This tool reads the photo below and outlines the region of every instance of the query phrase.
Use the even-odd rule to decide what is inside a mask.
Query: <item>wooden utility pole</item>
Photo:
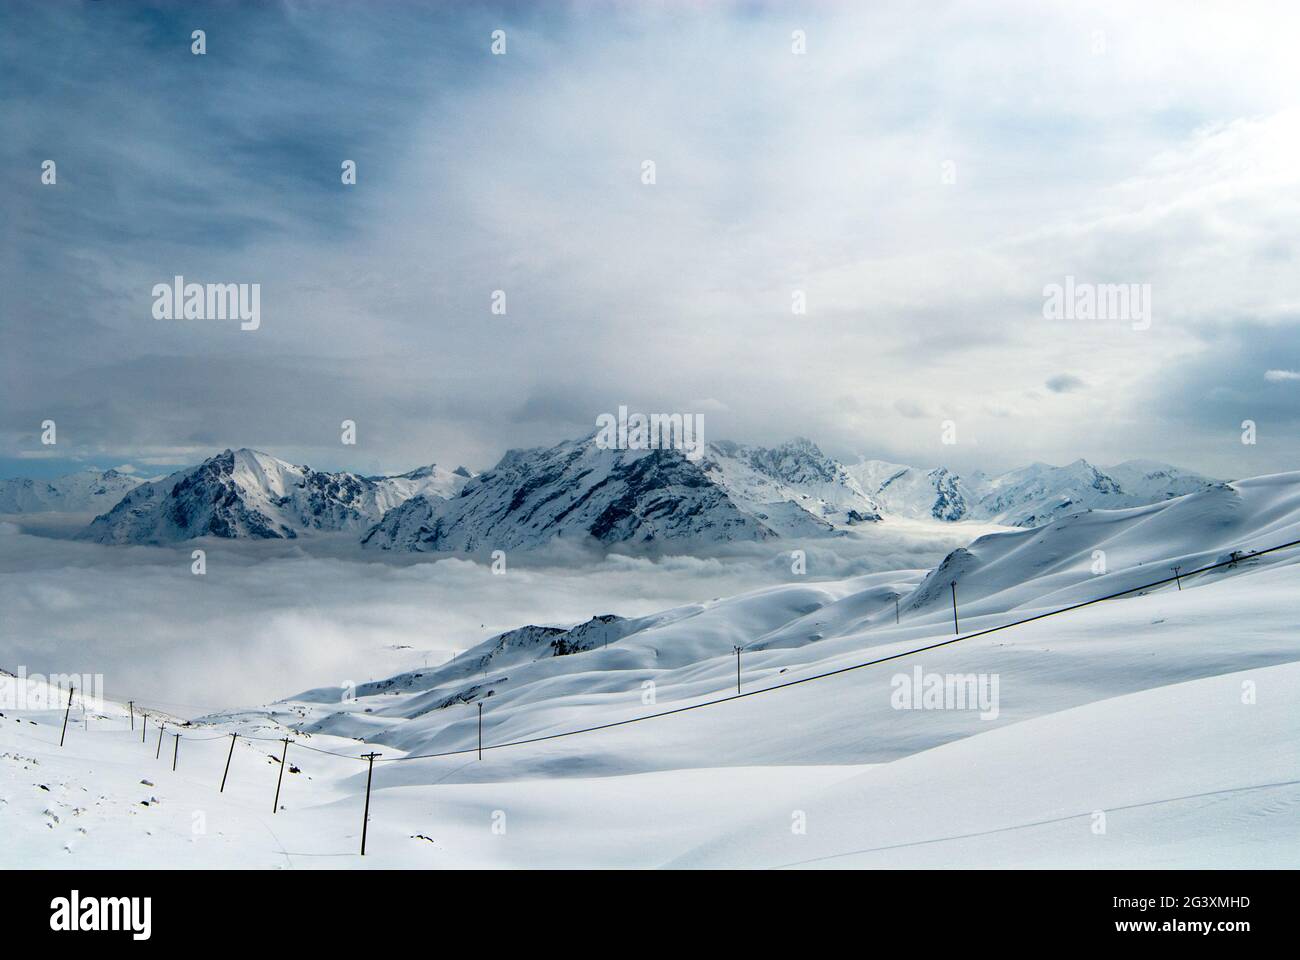
[[[736,656],[736,686],[737,696],[741,691],[741,646],[733,646]]]
[[[219,792],[224,792],[224,788],[228,774],[230,764],[237,735],[234,733],[231,734],[231,743]]]
[[[1173,566],[1172,569],[1174,573],[1177,586],[1179,591],[1181,591],[1181,582],[1180,578],[1181,566]]]
[[[147,712],[142,712],[142,743],[144,743],[147,731]]]
[[[287,760],[287,749],[290,739],[286,736],[283,740],[284,745],[282,758],[273,807],[273,813],[278,812],[278,803],[284,771]]]
[[[134,728],[134,712],[133,708],[134,700],[128,701],[130,713],[130,721],[131,725],[130,728],[133,732]]]
[[[162,740],[165,729],[165,720],[160,727],[158,742],[156,750],[156,759],[160,758],[160,753]]]
[[[478,760],[482,760],[482,710],[483,708],[481,700],[477,703],[478,711]]]
[[[72,703],[72,699],[75,687],[70,686],[68,696],[68,700],[65,713],[60,741],[60,746],[63,746],[66,733],[68,718]]]
[[[959,626],[956,597],[955,590],[955,580],[950,583],[952,594],[953,613],[954,621],[954,634],[960,634]]]
[[[174,742],[173,772],[175,772],[177,765],[179,740],[181,736],[179,733],[173,734],[175,739]]]
[[[382,754],[372,752],[362,756],[369,761],[367,777],[367,782],[366,795],[363,818],[363,830],[361,842],[361,856],[365,855],[368,821],[368,816],[374,759]]]

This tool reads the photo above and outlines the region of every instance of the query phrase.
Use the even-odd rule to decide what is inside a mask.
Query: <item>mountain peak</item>
[[[301,532],[363,530],[379,520],[384,514],[415,496],[451,496],[464,482],[434,465],[412,476],[368,478],[345,472],[330,473],[292,464],[252,448],[227,449],[192,468],[183,469],[159,481],[140,484],[123,496],[111,510],[95,519],[82,535],[106,543],[159,543],[181,541],[202,536],[261,539],[295,539]]]

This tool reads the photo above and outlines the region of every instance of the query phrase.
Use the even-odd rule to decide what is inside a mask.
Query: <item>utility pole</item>
[[[65,710],[65,714],[60,741],[60,746],[63,746],[66,733],[67,725],[75,687],[70,686],[69,690],[67,706]]]
[[[278,812],[278,800],[285,767],[287,760],[287,748],[291,739],[286,736],[283,740],[284,745],[282,758],[273,807],[273,813]]]
[[[363,830],[361,842],[361,855],[364,856],[365,852],[368,822],[368,816],[374,759],[382,754],[372,752],[363,756],[363,759],[367,759],[369,763],[367,777],[367,784],[363,820]]]
[[[477,702],[478,714],[478,760],[482,760],[482,712],[483,706],[481,701]]]
[[[173,772],[175,772],[177,765],[178,752],[179,740],[181,736],[178,732],[177,734],[173,734],[174,738]]]
[[[741,646],[732,646],[736,654],[736,683],[737,695],[739,695],[741,691]]]
[[[160,727],[159,732],[158,744],[156,751],[156,760],[160,757],[161,744],[165,727],[165,720]]]
[[[899,595],[895,593],[894,599],[896,618],[896,625],[898,625],[900,621],[899,616]]]
[[[133,708],[134,700],[128,701],[130,713],[131,730],[134,731],[134,712]]]
[[[224,792],[224,788],[227,778],[237,734],[231,733],[231,742],[220,788],[219,793]]]
[[[955,580],[950,583],[952,593],[952,597],[954,624],[954,634],[960,634],[959,627],[955,586]]]
[[[1179,591],[1181,591],[1181,582],[1180,578],[1181,566],[1173,566],[1172,569],[1175,575],[1176,583]]]

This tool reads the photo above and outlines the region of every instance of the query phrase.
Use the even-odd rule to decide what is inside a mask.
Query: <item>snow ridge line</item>
[[[376,757],[374,761],[380,763],[439,758],[472,754],[486,750],[521,746],[590,733],[687,712],[764,694],[878,665],[1062,614],[1155,587],[1165,585],[1257,557],[1300,546],[1300,538],[1261,550],[1240,554],[1218,562],[1119,591],[1020,619],[871,660],[755,689],[639,716],[546,735],[429,754],[414,754],[398,757]],[[366,757],[321,749],[290,739],[292,745],[331,756],[368,762]],[[284,738],[268,738],[236,733],[237,738],[249,741],[283,742]],[[229,733],[216,737],[198,739],[224,739]]]
[[[1083,608],[1088,606],[1180,580],[1256,557],[1299,546],[1300,538],[1262,550],[1255,551],[1123,590],[1010,622],[894,654],[745,692],[730,695],[640,716],[557,733],[452,751],[376,759],[379,763],[444,757],[468,754],[481,750],[519,746],[588,733],[686,712],[776,691],[914,655]]]

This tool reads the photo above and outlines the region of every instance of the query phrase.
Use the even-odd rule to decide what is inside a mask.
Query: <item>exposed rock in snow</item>
[[[877,504],[843,465],[828,457],[810,440],[798,438],[774,448],[747,446],[726,442],[709,444],[702,466],[707,474],[725,488],[734,501],[755,512],[769,511],[775,514],[786,504],[793,504],[803,511],[836,527],[881,520]],[[807,520],[797,516],[795,533],[806,533]],[[782,526],[781,521],[774,516],[773,526]]]
[[[82,535],[103,543],[164,543],[204,536],[231,538],[293,538],[305,530],[361,530],[413,494],[428,497],[456,491],[466,479],[434,466],[396,477],[368,478],[349,473],[326,473],[291,464],[255,450],[227,450],[197,466],[131,489],[113,509],[95,519]]]
[[[768,449],[724,442],[708,444],[705,456],[695,463],[676,450],[618,450],[601,448],[590,437],[544,449],[510,451],[495,468],[469,482],[459,496],[444,502],[412,499],[369,531],[362,542],[387,550],[474,551],[536,547],[555,538],[590,539],[606,545],[625,543],[661,546],[760,540],[778,536],[823,536],[838,528],[881,519],[875,503],[843,467],[805,439]]]
[[[807,512],[787,513],[784,503],[769,511],[750,501],[738,501],[714,476],[676,450],[603,450],[590,437],[544,449],[509,451],[494,468],[469,481],[458,496],[448,501],[417,497],[384,517],[363,539],[363,543],[385,549],[443,551],[475,551],[537,547],[556,538],[591,540],[604,544],[667,545],[676,540],[703,543],[762,540],[796,528],[811,533],[830,528]]]

